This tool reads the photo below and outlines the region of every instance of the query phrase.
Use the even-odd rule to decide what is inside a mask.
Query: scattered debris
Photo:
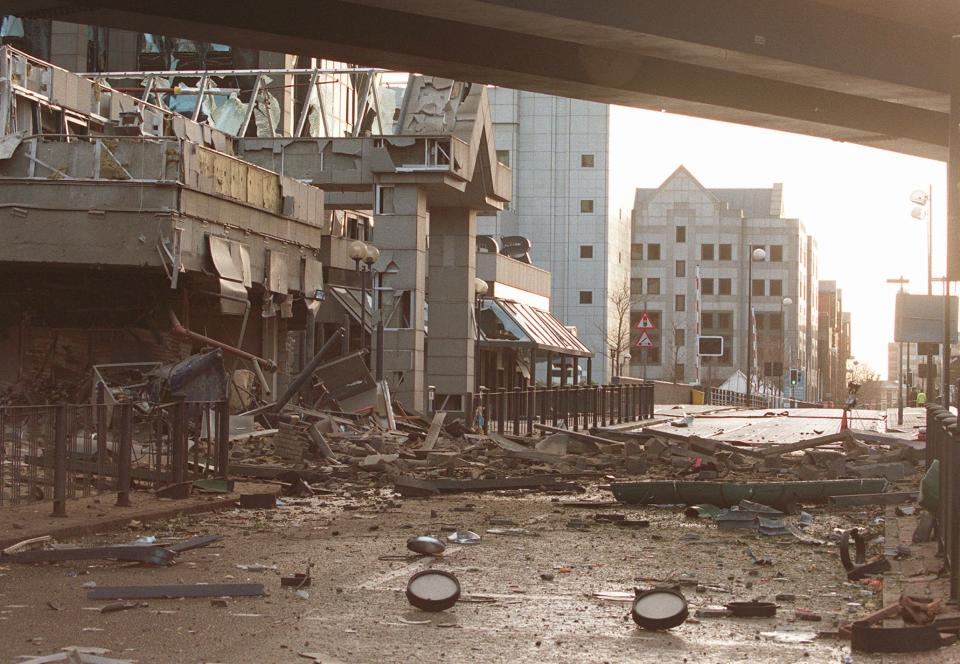
[[[776,604],[769,602],[763,602],[756,600],[750,601],[740,601],[730,602],[725,605],[734,617],[772,617],[776,615]]]

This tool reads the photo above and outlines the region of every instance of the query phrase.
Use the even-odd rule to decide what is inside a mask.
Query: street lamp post
[[[749,409],[751,405],[752,378],[753,326],[752,303],[752,288],[753,261],[764,261],[766,257],[765,249],[757,248],[751,252],[748,264],[748,275],[747,294],[748,292],[747,322],[746,367],[747,365],[746,379],[746,404]]]
[[[927,254],[928,280],[928,295],[932,295],[932,284],[933,280],[932,273],[932,186],[928,186],[927,191],[920,189],[913,191],[909,199],[916,205],[911,212],[912,217],[919,220],[927,219]],[[932,369],[933,365],[933,355],[928,353],[926,357],[926,364],[927,370],[925,389],[928,400],[932,400],[935,382]]]
[[[476,277],[474,282],[475,302],[475,345],[474,352],[475,392],[479,393],[480,383],[480,339],[481,335],[480,320],[483,300],[489,288],[486,280]],[[535,383],[535,365],[531,367],[531,373],[534,377]],[[550,371],[549,365],[546,371]]]
[[[903,392],[904,388],[903,363],[903,342],[899,342],[898,351],[898,393],[897,397],[898,417],[898,425],[903,424]],[[886,279],[887,283],[899,284],[900,292],[904,292],[904,285],[910,282],[902,276],[898,278]]]
[[[356,269],[360,274],[361,280],[360,315],[360,343],[361,349],[368,350],[365,328],[367,279],[373,265],[379,258],[379,251],[375,246],[367,244],[357,239],[349,247],[349,257],[354,261]],[[368,367],[371,361],[367,358],[363,358]],[[362,262],[364,266],[360,267]]]
[[[789,297],[785,297],[781,300],[780,315],[780,321],[782,333],[782,341],[784,348],[784,354],[785,360],[781,369],[782,390],[785,390],[787,384],[792,362],[792,351],[787,342],[787,323],[785,313],[785,308],[793,304],[793,299]],[[794,405],[792,400],[794,396],[793,386],[791,384],[791,406]]]

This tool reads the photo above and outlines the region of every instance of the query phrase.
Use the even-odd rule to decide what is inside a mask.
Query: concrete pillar
[[[429,338],[427,364],[428,383],[436,387],[436,403],[439,408],[447,400],[447,409],[459,411],[464,408],[463,397],[474,390],[474,330],[471,313],[475,296],[476,258],[476,228],[475,211],[465,208],[430,208],[429,289]]]
[[[374,268],[382,273],[392,263],[397,267],[397,273],[384,272],[382,278],[384,287],[394,289],[383,293],[384,321],[385,325],[383,351],[385,378],[389,381],[393,395],[405,406],[424,413],[425,384],[424,379],[424,350],[425,344],[424,313],[427,266],[427,221],[426,196],[418,187],[410,185],[390,186],[380,198],[375,216],[375,243],[382,255]]]

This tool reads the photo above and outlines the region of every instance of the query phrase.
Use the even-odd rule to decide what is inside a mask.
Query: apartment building
[[[748,373],[747,356],[748,303],[751,299],[756,321],[755,376],[799,399],[814,398],[817,384],[817,245],[800,220],[783,217],[783,185],[754,189],[707,189],[682,165],[657,188],[637,188],[632,218],[631,271],[632,314],[630,376],[718,385],[737,371]],[[698,377],[697,346],[698,316],[701,335],[723,337],[723,355],[702,359]],[[756,249],[763,249],[764,259],[748,263],[747,257]],[[654,346],[642,349],[636,345],[644,332]],[[797,386],[790,386],[790,369],[799,370]],[[645,313],[653,328],[637,329]],[[699,268],[699,294],[696,276]]]

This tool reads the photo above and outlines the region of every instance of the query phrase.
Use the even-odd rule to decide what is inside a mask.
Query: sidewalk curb
[[[131,511],[122,515],[94,522],[66,526],[59,528],[41,530],[24,529],[19,535],[0,539],[0,549],[4,548],[33,537],[49,535],[54,539],[64,539],[75,538],[102,532],[123,529],[134,519],[143,523],[166,520],[182,516],[213,512],[236,507],[239,496],[234,493],[226,497],[188,506],[172,506],[167,509],[151,511]]]

